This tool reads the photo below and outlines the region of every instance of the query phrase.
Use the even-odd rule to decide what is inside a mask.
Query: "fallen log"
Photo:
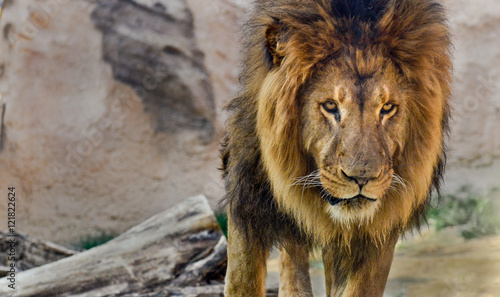
[[[10,241],[15,238],[16,246],[15,245],[16,259],[16,271],[18,272],[28,270],[40,266],[77,254],[78,252],[56,244],[51,242],[38,239],[34,239],[17,233],[14,238],[11,234],[0,232],[0,278],[8,275],[10,268],[9,255],[9,251],[11,248]]]
[[[0,296],[24,297],[29,296],[46,297],[63,296],[93,297],[102,296],[159,296],[210,297],[223,296],[223,280],[226,264],[226,243],[212,210],[204,196],[195,196],[176,206],[153,217],[103,245],[58,261],[15,274],[15,290],[7,287],[13,283],[7,278],[0,279]]]

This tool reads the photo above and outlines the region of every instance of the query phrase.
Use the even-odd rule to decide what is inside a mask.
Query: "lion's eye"
[[[382,107],[381,114],[387,114],[394,110],[395,107],[397,107],[393,104],[391,103],[387,103]]]
[[[330,113],[338,113],[338,108],[337,104],[333,101],[329,100],[322,104],[322,106],[325,110],[326,111]]]

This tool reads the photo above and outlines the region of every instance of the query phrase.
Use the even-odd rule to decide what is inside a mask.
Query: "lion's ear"
[[[266,43],[266,47],[268,52],[269,58],[276,67],[280,66],[284,56],[283,57],[282,51],[280,48],[280,42],[283,38],[284,32],[285,32],[283,23],[278,19],[274,19],[273,23],[268,25],[265,33]]]

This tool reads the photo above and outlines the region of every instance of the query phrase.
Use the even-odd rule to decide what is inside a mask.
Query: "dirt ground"
[[[400,242],[398,246],[384,297],[500,297],[500,236],[486,237],[468,240],[461,238],[457,230],[451,228],[437,232],[425,231],[420,236]],[[311,276],[313,284],[314,296],[319,297],[325,296],[323,269],[321,263],[312,262],[311,269]],[[268,267],[268,286],[276,286],[279,276],[276,255],[270,259]]]

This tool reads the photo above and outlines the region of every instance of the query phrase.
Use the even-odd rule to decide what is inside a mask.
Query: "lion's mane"
[[[280,242],[283,237],[321,244],[341,238],[348,242],[353,233],[372,239],[382,239],[392,232],[402,232],[419,225],[425,213],[433,189],[439,190],[445,160],[443,139],[447,129],[451,74],[450,39],[442,6],[430,0],[378,0],[352,1],[346,0],[330,1],[324,0],[290,1],[256,1],[254,12],[246,25],[244,63],[241,77],[242,89],[239,96],[231,101],[228,107],[230,114],[227,132],[221,151],[227,193],[225,199],[232,219],[255,241],[267,246]],[[360,61],[354,70],[360,73],[380,62],[380,57],[390,61],[399,71],[398,80],[409,93],[411,115],[407,120],[410,134],[404,148],[393,162],[395,172],[406,181],[406,187],[399,191],[389,191],[372,222],[351,226],[333,223],[321,206],[322,200],[313,192],[302,193],[300,188],[289,187],[292,180],[314,170],[311,160],[303,151],[300,141],[300,106],[297,99],[308,79],[329,60],[357,54]],[[266,38],[267,30],[274,26],[285,26],[284,41],[271,51]]]

